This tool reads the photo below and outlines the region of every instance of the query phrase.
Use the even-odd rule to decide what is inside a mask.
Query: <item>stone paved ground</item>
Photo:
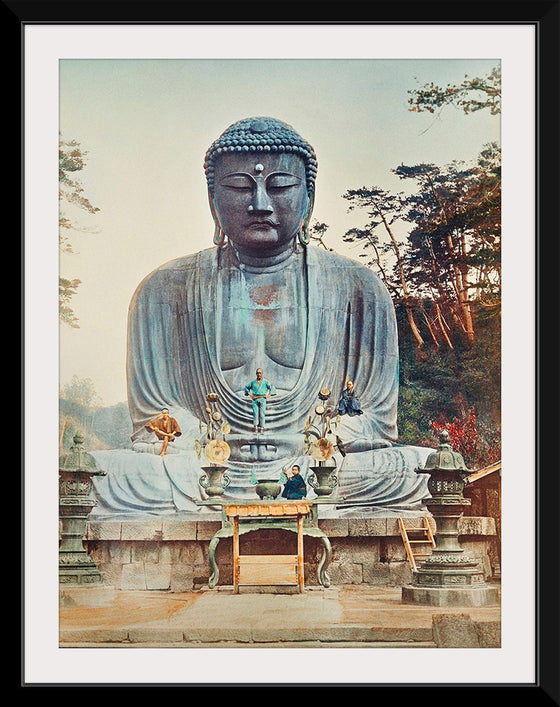
[[[402,604],[401,589],[361,584],[326,588],[306,588],[301,595],[286,589],[281,593],[243,588],[235,596],[229,587],[177,593],[161,591],[124,591],[104,586],[61,587],[59,623],[61,647],[279,647],[473,647],[500,647],[500,607],[431,607]]]

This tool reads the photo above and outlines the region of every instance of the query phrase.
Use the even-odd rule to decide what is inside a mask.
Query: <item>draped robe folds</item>
[[[94,453],[99,464],[108,474],[95,480],[98,506],[91,515],[146,512],[199,511],[196,501],[204,497],[198,482],[205,461],[195,454],[194,443],[200,436],[200,422],[207,419],[206,394],[217,393],[221,412],[234,433],[248,435],[253,431],[252,412],[243,393],[244,381],[234,390],[226,381],[219,364],[219,347],[227,341],[227,317],[239,315],[229,299],[232,283],[243,285],[244,274],[230,246],[209,249],[166,263],[145,278],[136,291],[129,309],[127,369],[129,408],[133,425],[132,450],[114,450]],[[250,472],[277,479],[284,467],[298,463],[304,479],[313,460],[303,455],[303,428],[307,417],[318,403],[318,392],[327,386],[336,398],[349,377],[360,385],[361,417],[342,418],[338,433],[350,452],[339,462],[338,508],[342,514],[352,514],[352,509],[417,509],[428,494],[425,479],[413,471],[427,460],[430,449],[397,445],[398,349],[396,322],[391,298],[379,278],[367,268],[347,258],[311,246],[293,255],[303,274],[307,313],[306,331],[301,331],[306,353],[296,385],[290,391],[279,388],[267,411],[267,438],[272,445],[277,437],[296,441],[288,455],[271,461],[246,461],[233,450],[227,465],[231,481],[223,498],[254,498]],[[165,405],[184,432],[164,458],[141,452],[149,451],[149,434],[144,425]]]

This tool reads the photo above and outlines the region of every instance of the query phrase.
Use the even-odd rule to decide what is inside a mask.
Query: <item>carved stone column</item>
[[[105,472],[98,470],[95,460],[92,456],[83,450],[84,437],[78,432],[73,438],[74,443],[69,452],[60,456],[59,467],[59,517],[61,521],[61,540],[59,548],[59,581],[61,585],[87,585],[103,582],[102,578],[95,564],[84,547],[83,542],[88,517],[96,502],[91,496],[93,476],[105,475]]]
[[[422,499],[436,521],[436,546],[432,553],[414,574],[413,583],[402,588],[402,603],[440,606],[487,606],[499,604],[497,588],[485,584],[483,571],[478,562],[467,555],[459,544],[458,523],[465,509],[471,502],[463,496],[465,480],[472,472],[465,465],[462,455],[451,448],[448,431],[441,433],[439,450],[429,455],[424,468],[415,471],[420,474],[429,474],[428,489],[432,498]]]

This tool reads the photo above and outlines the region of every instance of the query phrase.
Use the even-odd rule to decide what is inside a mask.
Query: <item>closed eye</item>
[[[253,188],[250,186],[239,185],[225,184],[220,185],[226,189],[239,192],[251,192]]]
[[[271,174],[267,179],[267,189],[271,190],[286,189],[299,186],[301,182],[298,178],[293,175],[279,174]]]
[[[285,191],[294,187],[298,185],[292,184],[287,184],[285,185],[268,185],[267,190],[270,192],[280,192]]]
[[[252,190],[255,184],[253,179],[249,175],[243,174],[229,174],[220,181],[220,186],[230,189],[241,191],[248,191]]]

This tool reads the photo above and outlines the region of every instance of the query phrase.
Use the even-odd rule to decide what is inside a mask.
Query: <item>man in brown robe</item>
[[[163,440],[161,456],[165,455],[169,441],[173,442],[176,437],[181,436],[181,430],[177,420],[169,415],[169,410],[166,408],[162,408],[161,416],[146,423],[145,427],[155,433],[159,440]]]

